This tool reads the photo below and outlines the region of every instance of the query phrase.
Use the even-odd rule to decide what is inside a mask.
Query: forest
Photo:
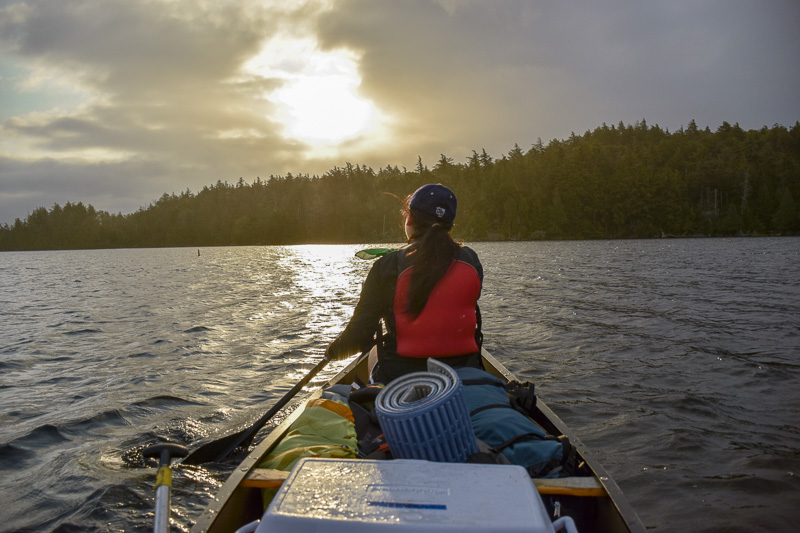
[[[80,202],[36,208],[26,219],[0,225],[0,250],[23,250],[327,243],[367,243],[398,242],[403,234],[400,225],[400,200],[424,183],[441,182],[455,191],[459,201],[454,237],[464,241],[659,238],[664,237],[800,235],[797,201],[800,197],[800,121],[790,128],[778,124],[752,131],[725,122],[715,131],[698,128],[694,120],[673,133],[643,121],[602,127],[545,144],[540,139],[526,151],[517,145],[497,159],[483,150],[472,152],[462,164],[443,154],[430,167],[420,158],[414,170],[389,165],[378,170],[351,162],[320,175],[274,175],[248,183],[241,177],[235,183],[219,180],[197,192],[167,193],[131,214],[111,214]]]

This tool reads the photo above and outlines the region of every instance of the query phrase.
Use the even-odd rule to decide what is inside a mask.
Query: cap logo
[[[445,208],[441,207],[436,207],[435,209],[436,215],[438,218],[442,218],[445,214]]]

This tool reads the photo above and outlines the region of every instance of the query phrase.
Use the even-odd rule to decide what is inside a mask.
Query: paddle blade
[[[183,459],[182,464],[197,465],[210,462],[219,462],[226,458],[226,452],[230,446],[235,444],[238,448],[239,442],[246,429],[238,432],[205,444],[193,451]]]
[[[370,260],[392,252],[398,249],[384,248],[372,248],[370,249],[366,249],[356,252],[355,256],[361,259]]]

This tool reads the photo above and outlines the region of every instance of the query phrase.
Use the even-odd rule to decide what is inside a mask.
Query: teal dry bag
[[[533,478],[558,477],[561,471],[564,454],[562,442],[555,437],[548,434],[531,419],[516,409],[512,405],[503,380],[484,371],[473,367],[463,367],[456,370],[464,385],[464,393],[476,437],[507,458],[511,463],[525,467]]]

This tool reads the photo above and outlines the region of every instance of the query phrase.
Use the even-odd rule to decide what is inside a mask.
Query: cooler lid
[[[419,460],[376,461],[356,459],[305,458],[299,461],[267,510],[257,531],[301,533],[307,531],[329,532],[392,531],[436,532],[441,531],[552,532],[553,528],[540,497],[525,469],[519,466],[431,462]]]

